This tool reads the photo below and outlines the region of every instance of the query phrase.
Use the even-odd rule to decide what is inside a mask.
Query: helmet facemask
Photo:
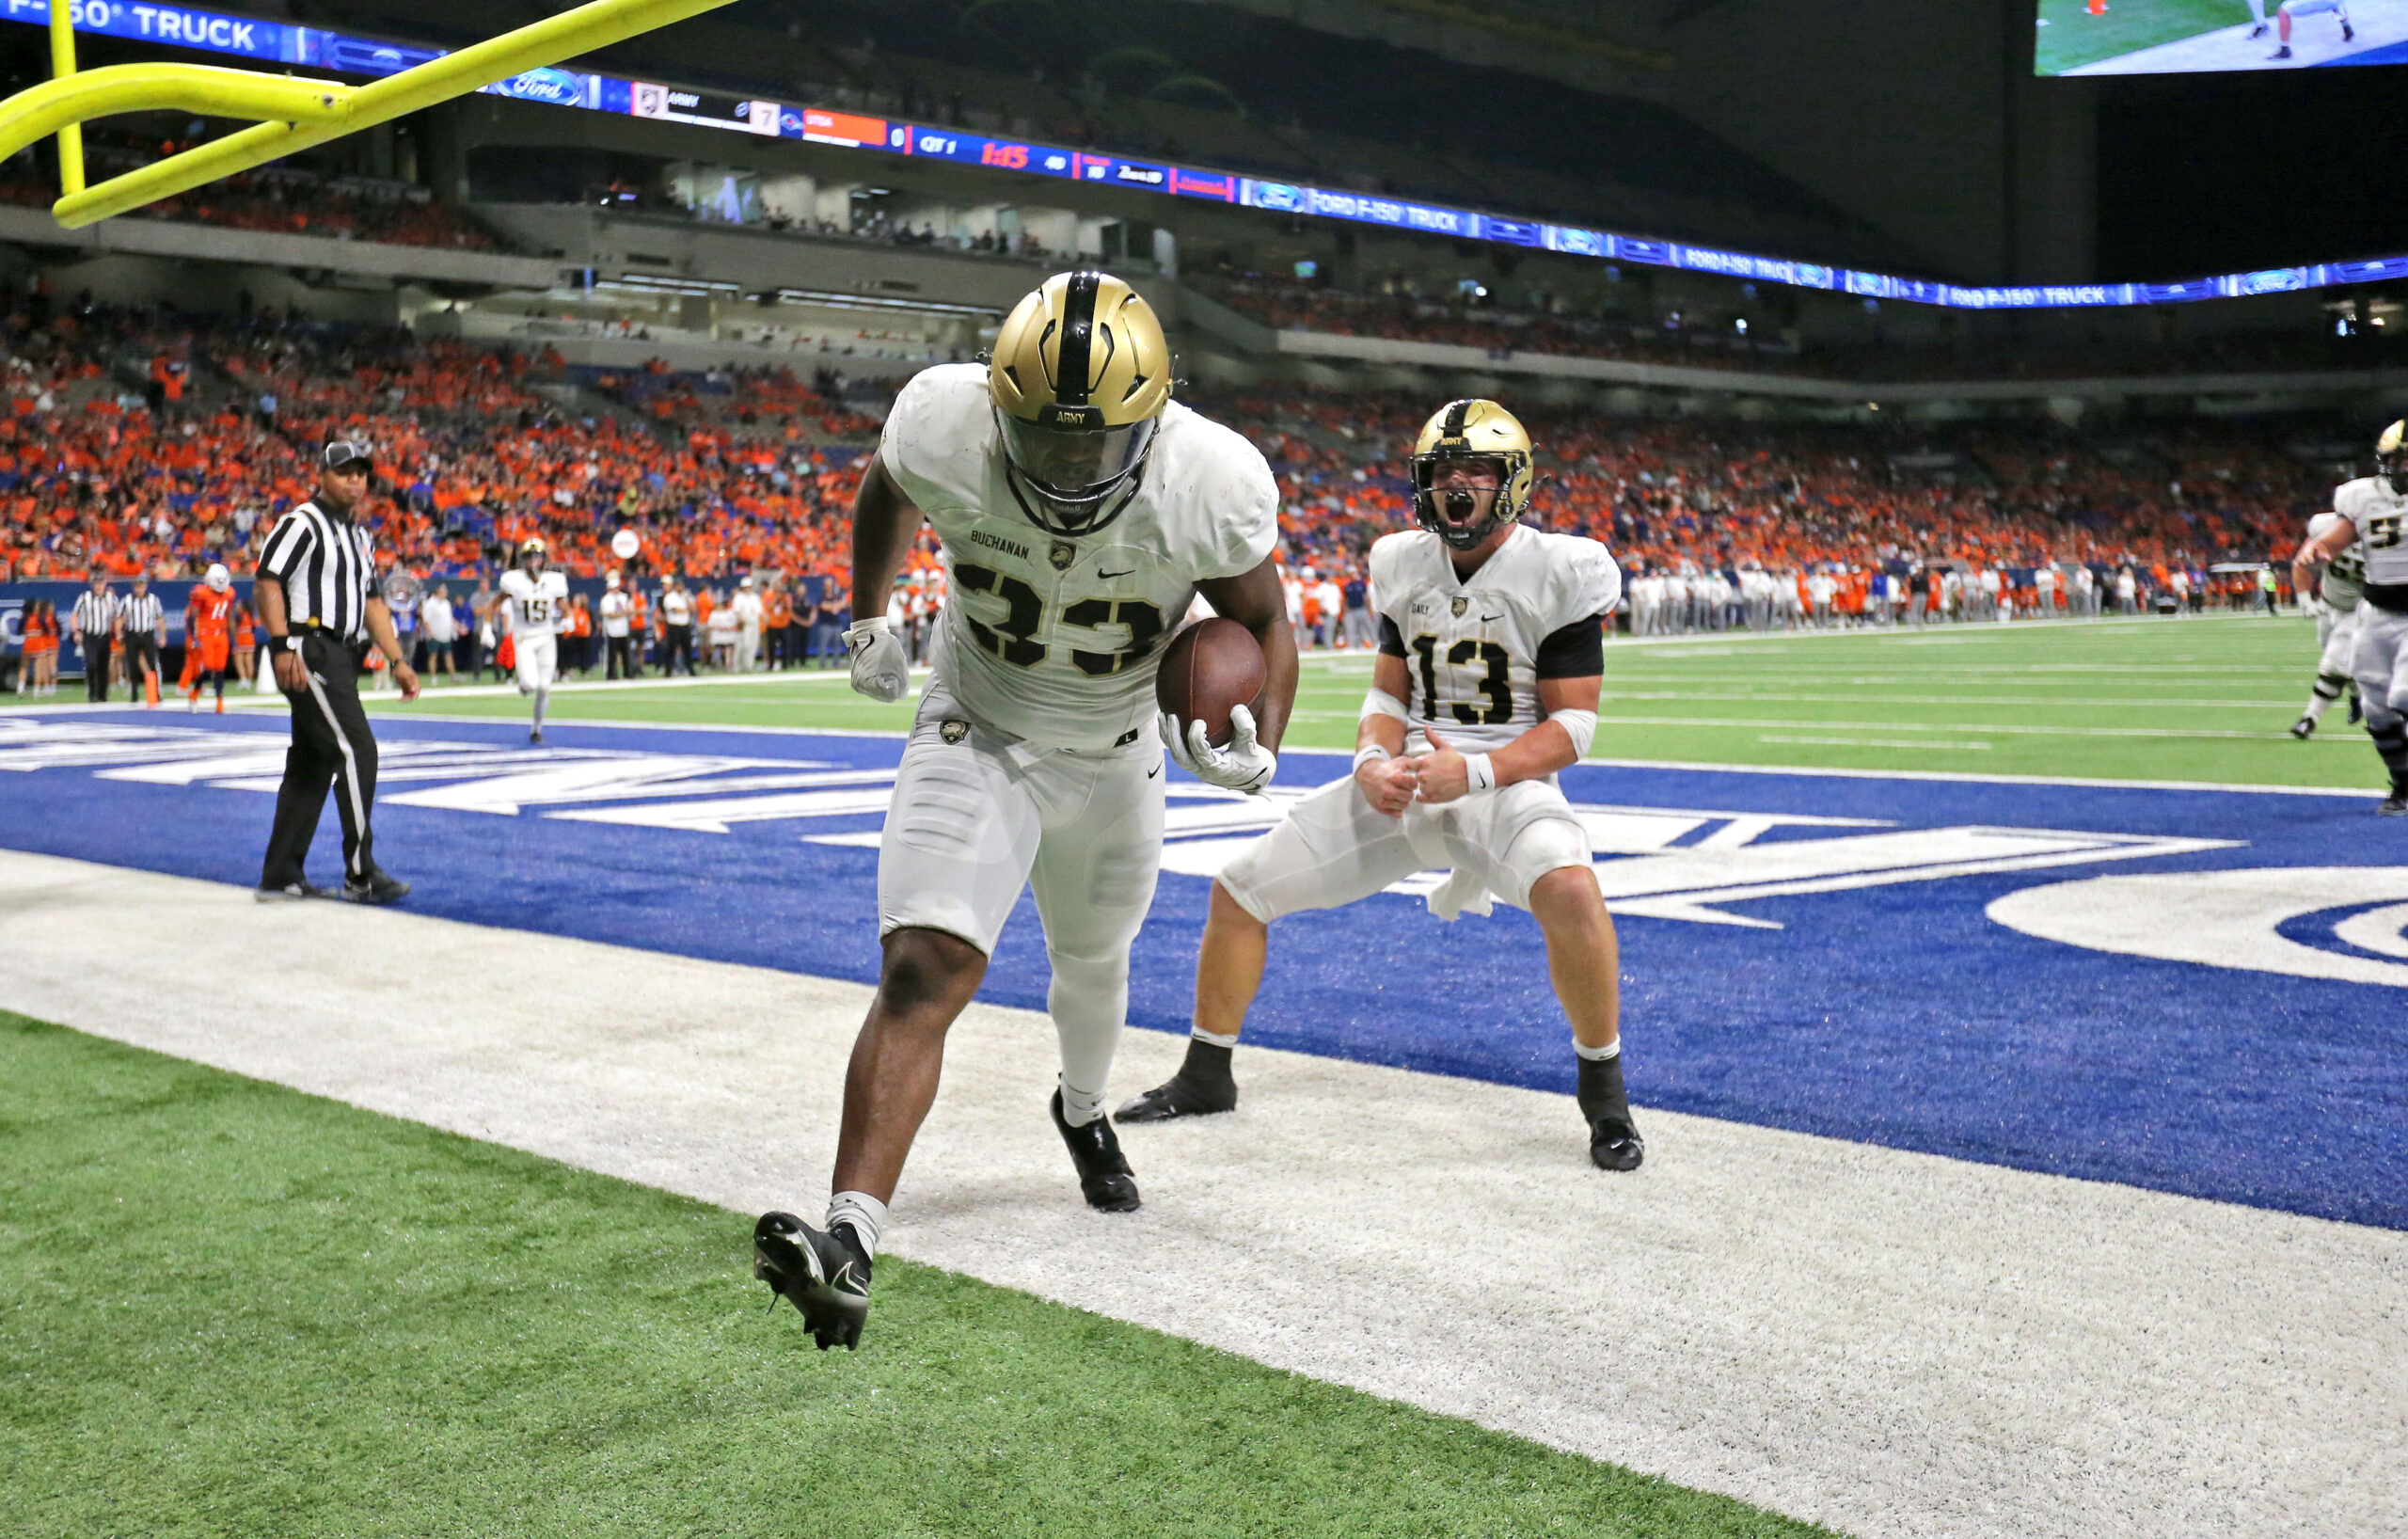
[[[1412,463],[1416,516],[1420,526],[1434,532],[1452,549],[1476,548],[1500,528],[1514,521],[1505,508],[1507,490],[1513,480],[1513,468],[1494,454],[1441,452],[1415,456]],[[1486,473],[1470,479],[1452,474],[1458,467]]]
[[[1160,422],[1156,417],[1117,426],[1083,426],[1024,420],[999,411],[995,413],[1014,489],[1027,516],[1050,533],[1066,538],[1095,532],[1112,521],[1136,487]],[[1053,416],[1076,420],[1075,409],[1056,408]]]

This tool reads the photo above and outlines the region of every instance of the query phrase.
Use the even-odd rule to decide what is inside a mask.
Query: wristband
[[[1483,754],[1464,755],[1469,792],[1479,792],[1494,789],[1497,784],[1491,754]]]
[[[1359,747],[1354,758],[1354,768],[1357,772],[1366,763],[1390,760],[1393,756],[1391,752],[1380,744],[1374,743]]]

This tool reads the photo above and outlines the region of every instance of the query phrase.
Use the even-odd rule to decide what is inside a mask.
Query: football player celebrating
[[[1019,304],[1002,326],[990,363],[930,367],[898,395],[855,503],[850,649],[852,688],[886,703],[906,693],[909,659],[887,612],[891,588],[924,521],[941,537],[950,599],[939,618],[929,675],[899,768],[879,857],[881,979],[849,1062],[826,1229],[774,1211],[755,1225],[755,1274],[799,1308],[820,1346],[855,1345],[866,1312],[871,1260],[911,1144],[935,1096],[947,1028],[972,997],[1023,885],[1032,889],[1046,940],[1061,1067],[1050,1109],[1089,1205],[1112,1213],[1136,1209],[1139,1191],[1102,1106],[1127,1000],[1130,946],[1155,891],[1165,801],[1152,686],[1162,645],[1197,595],[1252,632],[1266,657],[1267,683],[1253,710],[1236,708],[1229,745],[1174,748],[1178,761],[1212,785],[1255,792],[1270,783],[1297,679],[1296,653],[1275,565],[1277,491],[1265,461],[1244,438],[1174,402],[1168,343],[1151,309],[1119,278],[1085,270],[1054,277]]]
[[[2338,515],[2329,512],[2317,515],[2307,525],[2307,541],[2294,556],[2291,567],[2293,591],[2304,603],[2313,603],[2321,655],[2318,670],[2305,712],[2289,730],[2294,738],[2305,740],[2314,733],[2325,710],[2351,687],[2353,660],[2357,632],[2357,613],[2365,573],[2363,550],[2355,542],[2325,561],[2309,560],[2318,540],[2338,522]],[[2359,711],[2353,695],[2351,722],[2359,720]]]
[[[1354,773],[1298,799],[1280,825],[1239,853],[1214,881],[1197,968],[1194,1025],[1185,1061],[1173,1079],[1120,1107],[1117,1121],[1141,1123],[1233,1109],[1232,1051],[1263,974],[1270,924],[1289,913],[1351,904],[1426,867],[1451,866],[1452,876],[1428,901],[1441,918],[1489,911],[1490,895],[1531,912],[1545,936],[1554,989],[1571,1023],[1577,1062],[1577,1104],[1588,1124],[1592,1162],[1609,1171],[1637,1169],[1645,1152],[1625,1099],[1620,1055],[1617,942],[1594,874],[1589,838],[1556,783],[1556,773],[1588,753],[1595,729],[1606,626],[1622,594],[1619,567],[1598,542],[1521,526],[1534,484],[1530,442],[1517,419],[1490,400],[1460,400],[1444,406],[1421,430],[1411,463],[1418,531],[1385,535],[1370,550],[1372,602],[1382,640],[1361,717]]]
[[[2335,522],[2295,556],[2295,564],[2330,567],[2355,545],[2362,553],[2363,567],[2352,668],[2368,731],[2390,776],[2390,794],[2376,809],[2384,817],[2408,816],[2408,420],[2393,422],[2378,438],[2376,475],[2344,483],[2335,494]]]
[[[509,632],[513,642],[516,685],[521,695],[533,697],[531,744],[541,744],[548,696],[557,674],[557,634],[567,619],[568,592],[565,575],[547,568],[547,546],[542,538],[530,536],[519,547],[517,564],[499,578]]]
[[[216,712],[223,715],[225,680],[232,651],[232,615],[236,605],[230,570],[222,563],[213,563],[207,570],[202,583],[190,591],[185,616],[186,656],[183,682],[187,692],[188,711],[196,711],[204,683],[214,690]]]

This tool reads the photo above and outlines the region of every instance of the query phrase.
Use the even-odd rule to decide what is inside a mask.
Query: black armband
[[[1404,659],[1408,654],[1400,630],[1393,620],[1385,614],[1381,614],[1379,622],[1379,653]]]
[[[1540,679],[1592,677],[1603,674],[1603,627],[1609,616],[1602,613],[1568,625],[1546,636],[1538,646],[1535,661],[1535,675]]]

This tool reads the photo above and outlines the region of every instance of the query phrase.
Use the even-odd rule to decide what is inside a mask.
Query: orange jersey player
[[[231,658],[233,612],[238,606],[227,566],[214,563],[201,584],[193,589],[187,602],[185,661],[182,681],[187,695],[188,710],[197,710],[202,683],[207,682],[214,690],[216,711],[223,714],[225,677]]]

